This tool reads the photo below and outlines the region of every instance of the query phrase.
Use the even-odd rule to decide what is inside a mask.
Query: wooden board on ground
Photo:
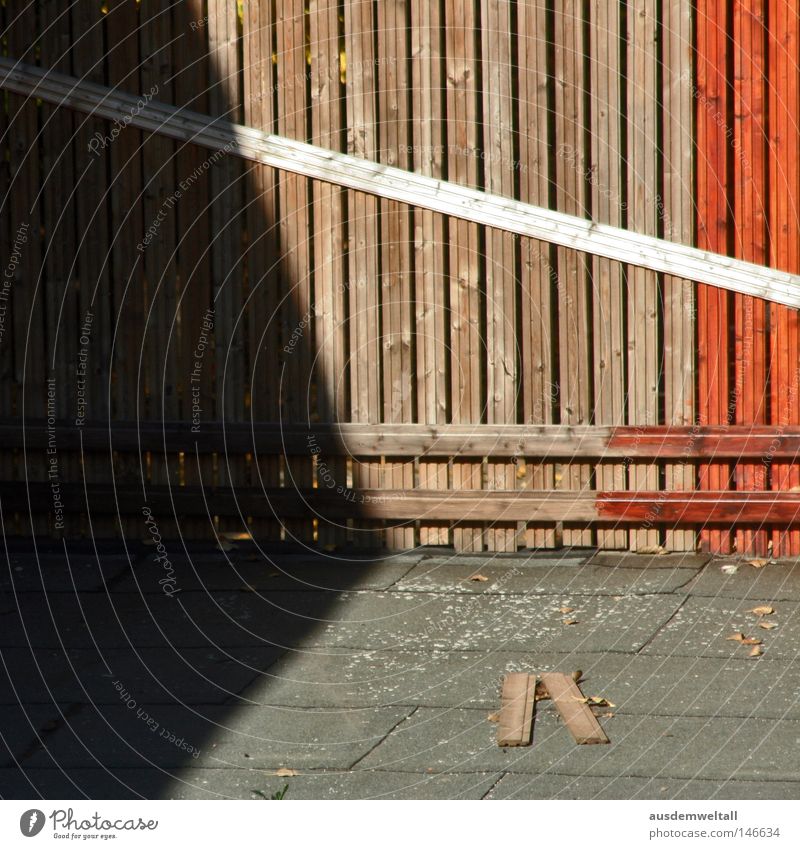
[[[497,734],[497,745],[503,747],[531,745],[535,703],[536,676],[528,673],[509,673],[504,678]]]
[[[585,703],[583,694],[571,676],[561,673],[548,673],[541,676],[542,682],[562,719],[578,745],[601,744],[610,742],[587,703]]]

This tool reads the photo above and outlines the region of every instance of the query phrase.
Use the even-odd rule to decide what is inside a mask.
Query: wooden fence
[[[694,550],[800,553],[800,531],[791,529],[800,508],[797,310],[442,213],[260,164],[136,128],[134,107],[115,122],[9,92],[3,104],[0,253],[10,271],[0,351],[3,415],[0,495],[6,532],[145,536],[143,510],[157,515],[161,536],[208,537],[224,531],[328,546],[450,544],[467,551],[582,544],[610,548]],[[8,56],[136,95],[141,104],[168,103],[369,160],[652,236],[798,272],[797,15],[781,2],[700,0],[506,0],[285,0],[274,2],[40,2],[0,6]]]

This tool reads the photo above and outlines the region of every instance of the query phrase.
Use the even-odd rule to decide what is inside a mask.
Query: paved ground
[[[0,580],[0,796],[7,798],[263,798],[288,785],[287,798],[800,798],[800,565],[781,561],[758,569],[742,563],[733,575],[719,568],[735,559],[711,561],[699,556],[630,556],[573,551],[481,557],[428,548],[401,555],[316,555],[305,551],[260,553],[244,544],[226,552],[168,546],[175,584],[158,584],[168,574],[149,548],[72,546],[33,554],[23,542],[12,546]],[[506,671],[584,670],[584,691],[615,703],[601,720],[611,745],[576,747],[548,702],[538,703],[533,747],[501,751],[494,742],[499,685]],[[751,648],[725,638],[738,632],[763,639],[764,656],[749,658]],[[775,609],[761,619],[748,611],[761,604]]]

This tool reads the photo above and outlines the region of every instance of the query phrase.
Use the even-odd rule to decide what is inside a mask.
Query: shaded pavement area
[[[143,544],[55,544],[34,553],[30,543],[11,541],[1,582],[0,795],[4,798],[267,798],[287,785],[286,798],[645,798],[800,799],[800,566],[781,560],[757,569],[741,560],[690,555],[645,556],[575,550],[478,556],[431,548],[400,554],[331,553],[287,549],[261,550],[242,542],[225,552],[208,546],[167,545],[174,581],[164,585],[164,567]],[[538,702],[532,747],[499,749],[490,715],[497,712],[502,677],[508,671],[572,671],[583,670],[582,692],[614,703],[599,720],[611,741],[609,746],[576,746],[549,701]],[[726,638],[736,633],[762,640],[763,656],[750,658],[752,647]],[[771,614],[752,614],[753,607],[773,607]]]

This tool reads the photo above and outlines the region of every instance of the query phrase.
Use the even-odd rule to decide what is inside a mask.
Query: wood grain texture
[[[521,329],[520,336],[522,421],[529,425],[552,424],[558,400],[557,339],[553,329],[557,304],[557,276],[555,268],[555,248],[544,242],[522,237],[520,241],[520,297]],[[517,6],[518,21],[519,107],[518,127],[519,139],[519,198],[524,202],[546,207],[550,201],[550,148],[554,141],[548,117],[548,101],[552,80],[549,70],[548,17],[545,5],[540,3],[524,3]],[[520,449],[519,461],[525,469],[519,486],[530,489],[553,489],[555,484],[555,466],[535,462]],[[525,530],[525,543],[530,547],[555,547],[558,542],[554,528],[528,525]]]
[[[532,738],[536,696],[536,676],[528,673],[509,673],[504,677],[501,698],[501,704],[497,732],[497,745],[503,747],[530,746]]]
[[[721,0],[698,0],[696,16],[696,125],[697,147],[696,177],[697,245],[721,253],[727,252],[730,221],[728,174],[729,150],[728,132],[733,132],[729,120],[729,95],[726,77],[728,46],[726,28],[726,3]],[[728,424],[734,419],[729,408],[730,369],[728,315],[730,298],[727,292],[700,284],[697,289],[698,388],[697,412],[700,425]],[[728,489],[730,482],[730,466],[718,463],[707,463],[698,468],[698,488],[713,490]],[[700,548],[711,553],[731,553],[733,536],[724,530],[701,531]]]
[[[769,261],[772,266],[791,271],[800,269],[800,211],[797,204],[800,193],[800,136],[796,133],[800,114],[800,81],[798,77],[798,55],[800,51],[800,20],[790,5],[778,0],[768,3],[768,54],[769,174]],[[770,332],[769,370],[771,382],[771,399],[770,420],[778,433],[800,421],[800,392],[798,366],[800,359],[800,327],[797,311],[770,304],[769,316]],[[796,464],[772,463],[770,478],[772,489],[791,490],[800,487],[800,468]],[[796,530],[782,530],[772,530],[772,556],[795,556],[800,554],[800,533]]]
[[[451,392],[450,410],[452,423],[477,424],[482,420],[484,395],[485,343],[482,331],[481,255],[484,235],[478,225],[458,219],[449,219],[450,380]],[[479,47],[478,42],[478,11],[476,4],[447,0],[445,7],[447,114],[447,175],[450,182],[474,188],[478,187],[480,177],[478,152],[482,141],[477,124],[480,95],[478,84]],[[453,490],[479,490],[483,488],[483,464],[454,458],[451,471]],[[457,551],[482,551],[484,546],[483,527],[460,523],[453,531],[453,543]]]
[[[585,78],[584,58],[587,52],[583,15],[584,3],[579,0],[565,0],[555,17],[555,55],[556,193],[557,210],[578,216],[586,216],[590,205],[589,168],[589,152],[586,146],[586,126],[587,122],[585,94],[589,81]],[[562,422],[577,425],[590,423],[592,414],[593,396],[590,348],[592,316],[587,255],[566,248],[558,248],[558,288],[559,392],[560,416]],[[562,468],[561,488],[577,491],[590,487],[592,470],[590,465],[567,465]],[[565,545],[588,546],[595,544],[592,529],[577,531],[564,530],[563,541]]]
[[[578,745],[605,744],[610,742],[599,724],[590,707],[585,703],[583,695],[580,689],[570,676],[559,673],[546,673],[541,676],[543,684],[560,715],[564,723]]]

